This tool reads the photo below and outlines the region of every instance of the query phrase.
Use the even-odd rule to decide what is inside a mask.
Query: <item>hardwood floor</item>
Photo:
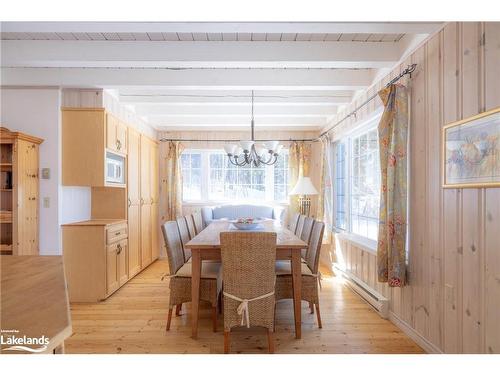
[[[161,281],[161,276],[168,271],[168,262],[161,260],[155,262],[108,299],[100,303],[72,304],[71,313],[74,333],[65,343],[66,353],[223,353],[223,317],[219,315],[218,333],[212,333],[211,313],[208,305],[201,303],[198,339],[193,341],[190,336],[191,332],[189,304],[185,304],[180,317],[172,317],[171,331],[165,332],[168,303],[168,279]],[[307,302],[302,302],[302,340],[294,339],[293,306],[291,300],[279,301],[277,308],[277,325],[275,337],[275,353],[423,353],[422,349],[390,322],[379,317],[377,313],[358,296],[342,284],[338,278],[324,277],[320,300],[323,328],[318,330],[315,315],[310,315]],[[264,330],[252,329],[239,329],[231,335],[231,353],[267,353],[267,336]]]

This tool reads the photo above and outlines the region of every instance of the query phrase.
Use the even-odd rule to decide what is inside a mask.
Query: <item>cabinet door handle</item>
[[[128,198],[128,207],[131,207],[132,203],[131,204],[131,200],[132,199]]]
[[[119,243],[117,246],[117,251],[118,249],[117,254],[118,255],[121,253],[122,249],[121,245]]]
[[[142,197],[140,200],[141,205],[144,205],[144,200]]]

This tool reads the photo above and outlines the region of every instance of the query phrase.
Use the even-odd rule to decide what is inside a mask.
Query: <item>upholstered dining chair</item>
[[[310,239],[312,231],[314,220],[313,218],[309,217],[305,217],[304,222],[300,236],[301,240],[302,240],[308,244],[309,244]],[[301,250],[301,257],[306,260],[307,248]]]
[[[312,314],[314,311],[314,307],[316,307],[317,320],[319,328],[322,328],[322,324],[321,319],[319,303],[319,280],[320,276],[319,269],[319,261],[321,245],[325,226],[323,222],[315,220],[312,229],[311,237],[306,257],[305,262],[301,264],[301,273],[302,287],[301,291],[302,299],[309,302]],[[289,299],[293,299],[293,291],[291,265],[290,261],[278,261],[276,264],[276,300]]]
[[[173,307],[176,306],[176,315],[180,315],[180,311],[183,303],[191,302],[191,285],[192,263],[186,263],[184,259],[184,255],[176,221],[169,221],[161,225],[166,247],[169,265],[170,290],[169,307],[166,330],[170,329]],[[208,301],[212,307],[212,311],[213,331],[216,332],[217,324],[217,306],[219,294],[222,289],[221,264],[213,262],[207,263],[203,262],[202,265],[200,285],[200,300]]]
[[[273,336],[274,328],[275,296],[275,281],[276,241],[277,235],[273,232],[221,232],[220,237],[224,287],[223,295],[224,317],[224,353],[229,353],[230,345],[230,330],[236,326],[259,326],[267,328],[268,335],[269,353],[274,353],[274,340]]]
[[[191,257],[191,250],[184,247],[191,240],[185,217],[180,217],[176,219],[178,230],[180,237],[182,245],[182,247],[184,255],[184,260],[187,262]]]
[[[291,232],[295,233],[295,231],[297,227],[298,222],[300,214],[299,213],[295,213],[292,217],[289,223],[288,228]]]
[[[197,235],[199,233],[205,228],[202,215],[200,211],[198,211],[192,214],[196,232]]]
[[[294,232],[296,236],[300,237],[301,235],[305,220],[306,216],[305,216],[301,214],[298,219],[297,225]]]
[[[188,215],[184,217],[186,221],[186,225],[188,229],[189,237],[191,239],[195,237],[196,236],[196,232],[195,227],[194,220],[192,215]]]

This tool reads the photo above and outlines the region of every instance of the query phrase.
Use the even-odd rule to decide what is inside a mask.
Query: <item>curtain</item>
[[[332,144],[328,135],[326,135],[320,139],[322,148],[321,153],[321,166],[320,189],[320,193],[318,206],[317,219],[325,222],[326,228],[330,233],[333,228],[333,163]]]
[[[174,142],[170,141],[167,147],[166,160],[166,166],[165,164],[166,172],[165,180],[166,186],[166,214],[164,219],[167,221],[173,220],[182,215],[182,183],[181,160],[181,155],[183,148],[179,142]]]
[[[309,176],[309,164],[311,156],[311,145],[303,142],[292,142],[290,146],[289,153],[289,177],[290,175],[289,186],[292,190],[300,176]],[[293,215],[294,212],[298,212],[299,208],[298,199],[292,198],[290,203],[289,216]]]
[[[378,278],[379,282],[387,282],[390,287],[401,287],[405,285],[406,279],[406,240],[407,218],[407,159],[408,125],[409,120],[408,111],[408,91],[404,85],[394,84],[378,92],[385,108],[378,128],[381,177],[381,193],[379,217],[379,228],[377,252]]]

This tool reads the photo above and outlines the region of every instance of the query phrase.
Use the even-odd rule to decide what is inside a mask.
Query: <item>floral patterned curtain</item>
[[[309,176],[309,163],[311,156],[311,145],[303,142],[292,142],[290,146],[289,153],[289,188],[291,189],[296,185],[297,181],[300,176]],[[294,213],[299,211],[298,199],[296,197],[292,197],[291,199],[289,211],[289,218]]]
[[[408,92],[405,86],[398,84],[393,84],[378,93],[385,107],[378,129],[381,176],[381,193],[379,219],[379,228],[377,254],[378,272],[378,281],[387,282],[390,287],[401,287],[405,285],[406,279],[406,240],[407,218],[407,151],[409,118],[408,113]]]
[[[327,229],[329,229],[330,233],[333,228],[333,176],[332,143],[328,135],[326,135],[320,139],[322,144],[321,161],[322,165],[321,166],[320,195],[318,206],[317,218],[324,221]]]
[[[164,220],[166,221],[173,220],[182,215],[182,184],[181,161],[181,155],[183,148],[179,142],[174,142],[170,141],[167,147],[166,160],[165,159],[166,165],[165,164],[166,172],[165,180],[166,190],[165,192],[166,196],[166,207]]]

